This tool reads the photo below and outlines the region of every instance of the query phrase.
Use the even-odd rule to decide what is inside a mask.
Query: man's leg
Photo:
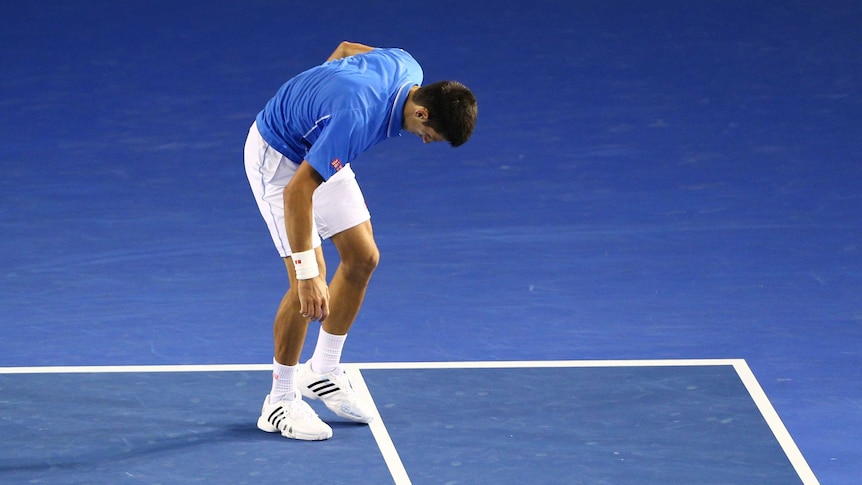
[[[356,318],[363,302],[367,286],[379,260],[379,251],[374,241],[372,227],[369,220],[355,227],[333,236],[332,240],[340,255],[341,261],[329,286],[330,292],[330,315],[323,323],[323,329],[329,334],[339,336],[346,335]],[[299,303],[296,290],[296,278],[291,258],[284,258],[290,281],[290,286],[280,303],[274,323],[275,358],[279,363],[290,366],[296,365],[299,361],[307,331],[309,321],[300,315]],[[318,264],[321,269],[321,277],[325,279],[326,269],[322,250],[318,247],[316,251]],[[327,372],[332,369],[316,369]]]
[[[368,423],[374,417],[353,390],[348,377],[339,365],[342,350],[346,337],[361,307],[369,281],[379,261],[379,252],[374,241],[371,223],[366,221],[357,226],[333,236],[332,240],[339,252],[341,261],[330,283],[330,314],[322,324],[313,356],[307,365],[301,366],[297,376],[302,394],[310,399],[322,399],[328,408],[340,416],[357,422]]]
[[[274,355],[272,388],[264,403],[258,423],[260,429],[269,432],[280,432],[285,437],[304,440],[321,440],[330,438],[332,434],[331,428],[320,420],[314,411],[301,399],[296,379],[299,359],[307,330],[308,320],[300,315],[299,303],[296,291],[296,279],[291,258],[284,258],[290,280],[290,287],[280,303],[274,322]],[[316,253],[321,273],[321,278],[325,278],[325,269],[321,249],[317,248]]]
[[[271,390],[264,402],[258,422],[258,429],[269,432],[280,432],[285,437],[304,440],[322,440],[332,437],[332,431],[301,398],[297,381],[299,360],[307,330],[308,320],[300,315],[299,303],[296,290],[296,279],[292,261],[288,258],[284,258],[290,281],[290,287],[282,299],[276,314],[273,327],[274,344],[273,377]],[[321,250],[318,246],[316,254],[321,272],[321,278],[325,278],[325,268]]]
[[[265,399],[257,425],[262,430],[269,432],[279,432],[286,437],[305,440],[315,440],[326,439],[332,436],[332,431],[299,396],[296,378],[297,365],[309,322],[299,315],[298,300],[295,290],[296,286],[292,260],[285,258],[291,288],[283,298],[277,312],[274,323],[274,338],[273,375],[271,391]],[[267,144],[261,137],[255,123],[250,128],[244,151],[246,174],[259,209],[268,228],[274,244],[282,256],[289,254],[284,222],[283,189],[295,172],[295,164]],[[318,264],[323,268],[322,251],[317,251]],[[320,244],[315,231],[313,243]]]
[[[331,239],[339,253],[340,263],[329,285],[330,290],[331,312],[329,316],[323,323],[323,327],[328,333],[338,335],[346,335],[356,318],[364,299],[366,290],[372,275],[379,262],[379,251],[374,240],[372,226],[370,221],[365,221],[359,225],[335,235]]]
[[[361,307],[370,278],[379,261],[379,252],[374,241],[372,227],[369,220],[333,236],[332,240],[339,253],[341,261],[329,286],[330,292],[330,315],[323,323],[310,364],[314,372],[323,374],[335,370],[338,366],[346,335],[354,322]]]
[[[284,365],[293,366],[298,364],[306,335],[309,321],[300,314],[300,306],[297,291],[297,283],[294,266],[291,258],[287,256],[284,260],[289,278],[290,286],[282,299],[277,311],[273,327],[274,339],[274,350],[275,360]],[[326,268],[322,250],[319,246],[315,251],[321,278],[326,278]]]

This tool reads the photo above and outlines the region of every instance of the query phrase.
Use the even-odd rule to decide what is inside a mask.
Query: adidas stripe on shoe
[[[361,423],[369,423],[374,419],[368,405],[362,402],[358,394],[353,388],[348,376],[342,367],[332,372],[324,374],[316,374],[311,369],[307,362],[299,367],[296,378],[302,395],[310,399],[319,399],[335,414],[351,421]]]
[[[332,437],[332,429],[318,417],[311,407],[298,396],[292,400],[284,399],[275,403],[270,404],[268,395],[264,401],[261,413],[257,423],[258,428],[266,432],[281,432],[283,437],[300,440],[324,440]]]

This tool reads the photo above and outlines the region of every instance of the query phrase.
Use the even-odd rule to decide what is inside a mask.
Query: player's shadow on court
[[[26,457],[15,459],[4,458],[0,463],[0,474],[19,472],[28,473],[74,471],[79,472],[96,471],[124,464],[133,465],[138,462],[158,461],[159,457],[179,456],[196,453],[197,448],[232,446],[267,441],[271,436],[257,429],[253,422],[232,423],[216,427],[209,425],[202,430],[186,425],[182,431],[174,432],[169,429],[178,429],[177,423],[148,423],[140,423],[140,428],[150,433],[130,433],[126,427],[109,429],[88,429],[84,439],[70,435],[63,439],[53,438],[54,446],[39,444],[24,447]]]

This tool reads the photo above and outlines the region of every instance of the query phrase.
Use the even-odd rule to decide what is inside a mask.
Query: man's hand
[[[329,289],[322,277],[317,277],[305,280],[298,280],[298,294],[300,305],[300,312],[303,317],[307,318],[311,321],[318,320],[322,322],[326,319],[329,314]]]
[[[368,52],[369,52],[375,49],[373,47],[358,43],[354,43],[346,41],[342,41],[339,45],[326,61],[330,61]]]

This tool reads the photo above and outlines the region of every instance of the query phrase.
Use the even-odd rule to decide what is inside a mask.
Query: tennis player
[[[355,422],[368,423],[373,417],[368,407],[357,396],[340,361],[346,336],[360,309],[370,278],[380,259],[368,211],[350,162],[373,145],[406,131],[420,137],[424,143],[444,141],[459,147],[472,135],[477,115],[477,102],[469,88],[452,80],[422,86],[423,72],[416,60],[404,50],[374,47],[343,41],[325,63],[305,71],[285,83],[257,116],[249,132],[244,153],[246,172],[259,208],[289,275],[289,287],[277,310],[274,323],[274,351],[272,389],[264,401],[258,428],[298,440],[321,440],[330,438],[333,432],[301,398],[321,399],[334,414]],[[330,238],[341,260],[328,286],[320,240]],[[321,322],[316,347],[310,360],[300,366],[299,359],[310,321]]]

